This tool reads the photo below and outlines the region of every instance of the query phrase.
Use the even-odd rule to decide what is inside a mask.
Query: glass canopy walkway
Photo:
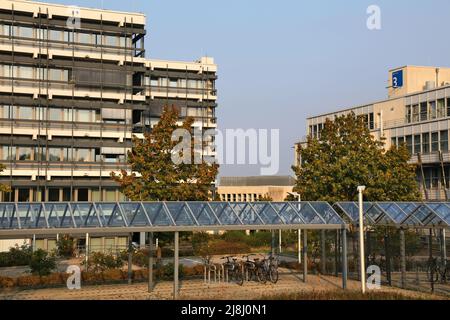
[[[78,202],[46,202],[42,203],[0,203],[0,236],[33,234],[78,233],[93,232],[97,233],[128,232],[200,231],[205,230],[240,230],[303,229],[341,229],[346,228],[345,222],[328,202],[175,202],[118,202],[114,203]]]
[[[391,226],[399,228],[446,228],[450,227],[450,202],[365,202],[363,205],[364,223],[368,225],[374,225]],[[357,202],[339,202],[333,205],[333,206],[341,215],[348,224],[359,224],[359,206]]]
[[[93,232],[98,233],[125,232],[141,232],[239,230],[307,229],[336,230],[347,228],[349,224],[358,225],[359,209],[357,202],[339,202],[332,205],[326,202],[97,202],[41,202],[39,203],[0,203],[0,236],[12,236],[36,234],[77,233]],[[450,203],[438,202],[364,202],[363,207],[366,225],[377,225],[407,228],[450,228]]]

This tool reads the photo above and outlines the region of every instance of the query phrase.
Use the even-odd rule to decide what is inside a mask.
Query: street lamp
[[[364,236],[363,213],[363,193],[367,187],[363,186],[358,186],[357,191],[358,189],[359,205],[359,236],[360,258],[360,263],[361,285],[361,289],[363,294],[365,293],[366,289],[366,284],[365,265],[364,240]]]
[[[301,264],[301,229],[298,229],[298,263]],[[296,192],[288,192],[288,194],[292,196],[297,197],[299,203],[298,210],[302,209],[301,208],[300,204],[301,202],[301,194],[300,194]]]

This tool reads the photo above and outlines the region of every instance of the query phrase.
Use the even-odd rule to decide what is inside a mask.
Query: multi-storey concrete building
[[[450,171],[449,131],[450,127],[450,68],[444,68],[409,66],[389,70],[388,93],[388,99],[325,114],[311,117],[307,119],[307,134],[318,138],[326,120],[346,113],[353,112],[357,115],[363,115],[372,134],[377,139],[386,138],[386,149],[405,142],[411,154],[411,162],[418,164],[417,175],[417,180],[422,191],[424,198],[433,199],[446,199],[449,186]],[[304,140],[296,145],[296,164],[301,163],[301,154],[298,150],[300,145],[305,143]]]
[[[144,43],[146,32],[144,14],[80,8],[29,1],[19,1],[1,0],[0,5],[0,162],[6,166],[0,177],[0,182],[12,186],[12,193],[1,195],[1,201],[118,201],[124,198],[117,186],[110,178],[110,173],[127,167],[126,159],[133,135],[141,136],[157,122],[165,105],[178,107],[182,117],[191,116],[195,118],[194,126],[207,129],[216,127],[215,111],[217,98],[215,84],[217,68],[212,58],[205,57],[195,62],[166,61],[146,58]]]
[[[221,177],[217,192],[221,201],[246,202],[257,201],[262,198],[270,198],[274,201],[284,201],[288,195],[292,192],[295,183],[295,179],[289,176],[257,176],[253,177]]]

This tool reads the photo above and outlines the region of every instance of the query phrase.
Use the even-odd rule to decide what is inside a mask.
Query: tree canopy
[[[120,174],[111,173],[112,178],[120,184],[122,192],[133,201],[207,201],[211,196],[210,192],[218,172],[218,165],[208,163],[202,158],[201,163],[193,164],[181,163],[177,164],[172,161],[173,150],[180,141],[172,141],[172,133],[177,129],[185,129],[194,137],[192,125],[194,120],[188,116],[181,125],[177,124],[179,117],[179,111],[174,107],[165,107],[158,124],[148,133],[144,133],[144,140],[133,136],[133,145],[132,150],[128,152],[127,162],[131,167],[131,174],[123,169]],[[195,144],[192,137],[191,145]],[[191,154],[191,159],[195,155]]]
[[[416,180],[416,166],[408,163],[410,155],[405,145],[394,147],[386,151],[384,147],[384,140],[377,140],[371,135],[363,117],[358,117],[353,113],[334,118],[333,122],[327,119],[319,138],[308,137],[306,146],[299,149],[301,156],[301,165],[292,167],[298,179],[293,190],[301,194],[302,200],[311,201],[355,201],[357,197],[357,186],[364,184],[367,188],[364,194],[366,201],[413,201],[421,199]]]

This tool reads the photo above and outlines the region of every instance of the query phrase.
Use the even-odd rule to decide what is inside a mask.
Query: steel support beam
[[[301,264],[302,260],[301,243],[301,229],[296,230],[298,231],[298,239],[297,243],[298,255],[298,263]]]
[[[303,282],[305,282],[306,284],[308,268],[307,267],[307,248],[308,250],[307,241],[307,232],[308,231],[304,230],[303,235],[303,274]]]
[[[327,260],[326,253],[326,232],[325,230],[321,230],[321,270],[322,274],[326,274],[326,258]]]
[[[149,234],[149,257],[148,280],[148,291],[150,294],[153,290],[154,285],[153,282],[153,234],[151,231]]]
[[[278,246],[278,254],[281,254],[282,250],[282,231],[283,230],[279,229],[279,233]]]
[[[128,249],[128,284],[131,284],[132,282],[132,252],[133,254],[132,238],[133,234],[131,233],[129,234]]]
[[[86,233],[85,248],[85,257],[86,269],[88,269],[89,255],[89,244],[90,240],[89,233]]]
[[[145,248],[146,238],[146,232],[140,232],[140,243],[139,241],[140,248]]]
[[[347,287],[348,267],[348,263],[347,246],[347,231],[344,227],[342,230],[341,242],[342,240],[342,285],[343,289],[346,289]]]
[[[174,276],[173,295],[174,299],[178,299],[179,287],[179,233],[177,230],[174,235]]]
[[[384,237],[385,253],[386,273],[387,281],[390,287],[392,285],[391,270],[391,262],[389,246],[389,235],[387,231],[386,229]]]
[[[400,229],[399,231],[400,239],[400,243],[401,269],[401,287],[404,288],[406,287],[406,260],[405,241],[405,234],[403,229]]]

